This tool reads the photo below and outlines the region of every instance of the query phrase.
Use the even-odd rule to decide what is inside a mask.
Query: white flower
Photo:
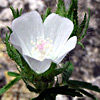
[[[12,23],[12,28],[13,32],[10,37],[10,41],[13,45],[22,55],[31,68],[32,69],[36,72],[38,73],[42,73],[49,69],[51,62],[55,62],[55,63],[59,64],[66,55],[69,52],[76,47],[77,37],[75,36],[71,38],[68,40],[69,37],[73,30],[73,23],[69,19],[65,18],[53,13],[49,15],[46,19],[44,23],[42,21],[41,17],[38,12],[34,11],[33,11],[25,14],[24,14],[20,17],[15,19]]]

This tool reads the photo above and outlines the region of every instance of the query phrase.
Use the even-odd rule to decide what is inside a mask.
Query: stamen
[[[33,42],[31,39],[32,49],[32,53],[31,51],[32,55],[33,56],[39,60],[42,60],[46,57],[44,56],[49,56],[50,52],[52,51],[53,45],[52,46],[53,41],[49,38],[44,39],[43,37],[37,37],[37,42]]]

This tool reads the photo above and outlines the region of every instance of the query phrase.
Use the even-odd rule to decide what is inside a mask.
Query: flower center
[[[37,42],[33,42],[31,39],[32,49],[32,51],[31,52],[33,57],[41,61],[47,56],[49,56],[50,52],[51,52],[53,47],[52,42],[52,40],[48,38],[45,39],[41,37],[39,37],[38,39],[37,37]]]

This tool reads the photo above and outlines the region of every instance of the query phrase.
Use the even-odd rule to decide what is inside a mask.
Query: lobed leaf
[[[58,0],[57,8],[55,13],[60,15],[61,16],[66,17],[66,12],[64,2],[63,0]]]
[[[74,10],[73,8],[74,12],[74,16],[73,14],[74,17],[73,18],[77,26],[78,26],[78,0],[74,0],[72,1],[74,4]]]
[[[70,19],[74,24],[74,29],[70,37],[75,36],[77,36],[78,26],[78,10],[77,12],[78,8],[77,3],[79,1],[75,0],[72,0],[71,6],[70,7],[66,15],[66,17]]]
[[[66,15],[66,17],[73,21],[75,23],[76,23],[77,26],[78,24],[78,15],[77,11],[78,7],[77,4],[77,0],[72,0],[72,2]]]

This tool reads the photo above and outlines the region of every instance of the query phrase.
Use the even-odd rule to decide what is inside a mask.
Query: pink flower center
[[[40,51],[43,50],[46,44],[46,42],[42,40],[40,44],[38,45],[37,46],[37,47]]]
[[[47,57],[51,52],[53,48],[52,40],[48,38],[45,39],[40,37],[41,38],[37,38],[37,42],[35,42],[31,41],[32,47],[32,52],[31,52],[34,57],[40,60],[44,59],[46,55]]]

